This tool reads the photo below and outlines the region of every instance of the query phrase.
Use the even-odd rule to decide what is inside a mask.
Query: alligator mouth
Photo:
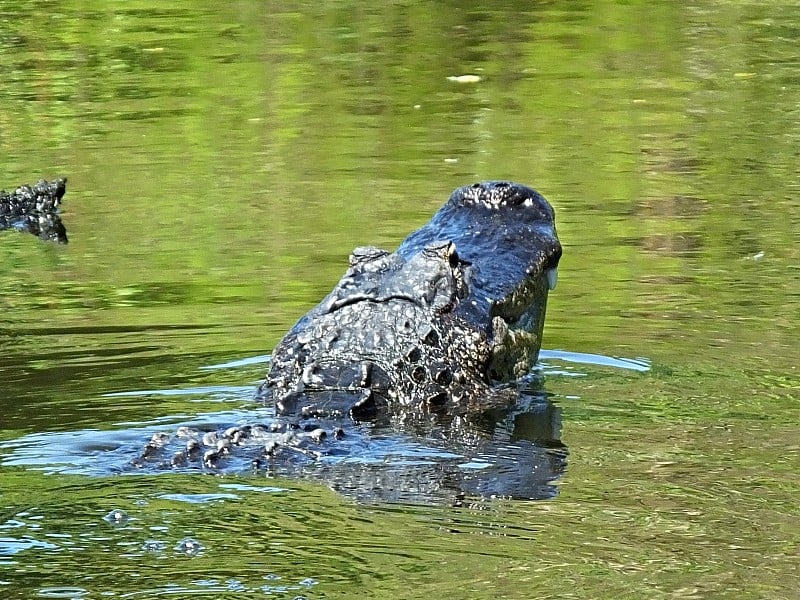
[[[470,265],[465,273],[468,293],[455,310],[457,314],[485,333],[494,348],[489,375],[492,380],[505,381],[515,378],[536,362],[540,350],[548,294],[557,284],[557,269],[562,249],[556,233],[553,209],[540,193],[523,185],[505,182],[484,182],[458,188],[429,223],[409,236],[396,252],[405,259],[435,239],[447,239],[454,243],[459,256]]]

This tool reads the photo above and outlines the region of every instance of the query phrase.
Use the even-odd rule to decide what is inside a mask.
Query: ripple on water
[[[157,497],[163,499],[189,503],[194,504],[202,504],[230,500],[239,500],[241,497],[235,494],[223,493],[218,493],[214,494],[164,494]]]
[[[345,435],[312,444],[306,451],[279,458],[261,456],[256,443],[219,454],[219,460],[211,463],[169,460],[186,445],[184,431],[218,433],[251,423],[275,423],[278,418],[271,407],[256,406],[197,415],[174,415],[155,418],[148,421],[119,423],[116,429],[37,433],[0,444],[7,452],[2,458],[3,466],[23,466],[51,473],[93,475],[175,472],[253,473],[254,464],[270,474],[322,480],[340,493],[362,502],[453,503],[470,496],[536,499],[553,497],[558,491],[554,483],[566,469],[567,451],[560,439],[560,409],[539,386],[538,379],[519,383],[519,402],[511,409],[489,413],[479,422],[460,420],[444,423],[405,424],[400,427],[372,425],[347,426]],[[543,360],[576,364],[641,372],[650,368],[646,359],[624,359],[560,351],[542,351]],[[221,396],[250,399],[253,388],[208,385],[194,388],[118,391],[112,396],[173,395],[211,399]],[[218,493],[176,493],[163,495],[161,499],[200,504],[240,499],[234,484]],[[213,368],[237,368],[266,360],[262,355],[209,366]],[[125,526],[128,516],[111,511],[105,520],[116,526]],[[563,371],[545,362],[539,371],[549,376],[558,376]],[[156,437],[159,441],[152,453],[143,456],[142,449]],[[283,492],[286,488],[252,486],[266,493]],[[570,370],[569,375],[587,375]]]
[[[176,551],[187,556],[198,556],[204,552],[205,546],[195,539],[191,537],[185,537],[178,542],[175,547]]]
[[[58,598],[77,599],[86,597],[89,593],[89,591],[83,588],[77,587],[49,587],[45,588],[41,588],[36,594],[38,597],[49,598]]]
[[[122,527],[126,525],[130,520],[129,516],[126,512],[119,509],[113,509],[102,518],[111,525],[117,527]]]

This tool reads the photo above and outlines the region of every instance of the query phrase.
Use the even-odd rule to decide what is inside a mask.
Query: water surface
[[[790,2],[394,4],[369,8],[359,3],[185,3],[175,7],[139,0],[118,4],[4,2],[0,22],[0,185],[8,189],[41,176],[70,178],[62,214],[71,243],[61,248],[12,231],[0,235],[0,583],[6,597],[171,597],[382,598],[793,598],[798,588],[798,377],[800,305],[798,169],[800,71],[796,60],[800,10]],[[164,423],[253,409],[248,399],[266,370],[262,363],[237,364],[270,352],[282,334],[338,280],[353,246],[371,244],[392,248],[427,220],[457,185],[503,177],[535,186],[555,205],[564,255],[545,330],[544,393],[560,415],[560,440],[570,453],[546,500],[526,501],[471,495],[456,503],[362,502],[313,478],[167,472],[125,477],[102,471],[102,443],[74,469],[53,468],[97,430],[104,444]],[[648,370],[565,360],[581,353],[636,362]]]

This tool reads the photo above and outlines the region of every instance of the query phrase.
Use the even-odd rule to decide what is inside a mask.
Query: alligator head
[[[516,183],[486,182],[458,188],[427,225],[409,235],[394,254],[374,247],[357,248],[351,256],[349,269],[331,293],[294,326],[273,351],[271,371],[256,395],[262,399],[275,402],[277,413],[334,416],[348,414],[358,421],[382,411],[445,411],[487,407],[498,400],[491,383],[509,381],[526,374],[535,363],[540,347],[548,290],[554,286],[561,247],[555,232],[554,211],[537,191]]]

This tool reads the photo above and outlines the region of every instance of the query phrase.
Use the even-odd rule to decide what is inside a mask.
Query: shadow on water
[[[561,409],[542,387],[543,376],[581,376],[581,372],[561,370],[553,361],[579,363],[641,371],[650,368],[647,362],[557,351],[542,352],[543,364],[537,376],[517,383],[518,400],[511,408],[491,410],[472,417],[438,418],[412,424],[395,422],[358,423],[317,419],[291,419],[274,415],[272,407],[246,407],[195,415],[171,415],[147,421],[118,423],[113,430],[88,429],[64,432],[35,433],[4,443],[3,466],[21,466],[50,473],[91,475],[177,473],[248,474],[272,477],[289,477],[321,481],[344,496],[363,503],[458,504],[469,499],[498,497],[534,500],[552,498],[557,494],[556,482],[566,470],[568,450],[561,440]],[[228,401],[249,401],[253,389],[239,386],[205,386],[195,388],[127,391],[107,395],[112,397],[174,395],[211,397]],[[269,361],[269,356],[258,356],[207,367],[203,370],[232,369]]]

